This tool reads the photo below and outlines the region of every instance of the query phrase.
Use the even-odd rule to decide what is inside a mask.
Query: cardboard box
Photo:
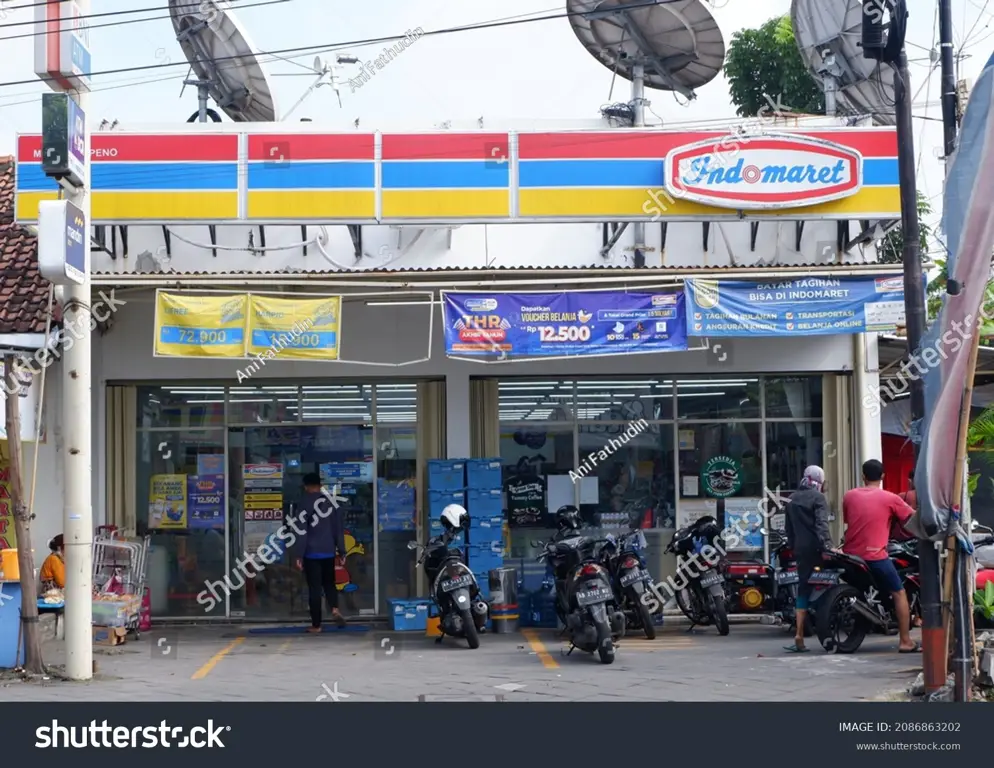
[[[127,630],[122,627],[110,627],[94,626],[92,629],[92,637],[94,645],[109,646],[117,646],[126,643]]]

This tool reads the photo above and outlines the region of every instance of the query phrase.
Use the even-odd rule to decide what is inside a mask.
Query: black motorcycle
[[[653,582],[641,552],[647,546],[643,532],[637,528],[615,539],[609,538],[602,548],[603,562],[611,577],[618,603],[626,618],[626,629],[641,629],[648,639],[652,640],[657,636],[651,613],[643,601],[643,597],[650,588]]]
[[[484,628],[489,615],[489,604],[482,598],[477,580],[471,569],[463,561],[463,552],[457,548],[449,547],[457,532],[446,530],[440,536],[430,539],[423,549],[415,540],[408,543],[408,550],[422,550],[417,565],[423,565],[431,586],[431,595],[439,609],[440,627],[441,633],[436,642],[441,643],[445,636],[465,638],[470,648],[475,649],[480,646],[479,634]]]
[[[680,609],[691,622],[691,630],[695,626],[707,626],[713,622],[721,636],[729,635],[730,629],[727,614],[725,587],[725,579],[720,558],[713,564],[701,556],[704,546],[714,547],[714,543],[721,534],[721,529],[715,518],[706,515],[690,525],[676,531],[665,551],[676,555],[678,563],[677,581],[685,582],[683,587],[676,590],[676,600]]]
[[[610,572],[600,563],[602,556],[600,550],[607,539],[594,539],[581,536],[571,536],[566,538],[555,538],[547,542],[533,542],[533,546],[544,549],[537,559],[551,566],[555,583],[557,614],[571,645],[569,652],[576,648],[589,653],[597,652],[602,663],[609,664],[615,660],[615,642],[625,635],[625,616],[618,608],[618,601],[612,586]]]

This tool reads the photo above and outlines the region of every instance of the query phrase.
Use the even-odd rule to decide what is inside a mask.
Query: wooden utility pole
[[[43,662],[38,617],[38,594],[30,529],[30,511],[25,500],[22,471],[23,463],[21,436],[19,392],[22,385],[15,372],[16,356],[7,353],[4,358],[4,375],[9,385],[6,389],[6,429],[9,453],[11,505],[13,509],[21,587],[21,618],[25,649],[24,668],[28,673],[43,674],[45,670]]]

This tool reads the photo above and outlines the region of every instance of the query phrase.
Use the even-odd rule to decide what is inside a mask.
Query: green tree
[[[760,114],[764,106],[769,110],[767,97],[796,113],[807,114],[824,114],[825,105],[822,87],[809,73],[796,44],[790,16],[784,15],[770,20],[757,29],[745,29],[734,33],[728,48],[724,68],[724,74],[729,83],[732,103],[736,106],[738,116],[754,117]]]
[[[878,245],[878,262],[888,264],[902,263],[903,258],[904,239],[902,229],[898,226],[890,231]],[[927,222],[930,218],[933,212],[929,199],[918,189],[917,194],[917,203],[920,232],[920,245],[921,257],[923,261],[927,261],[929,250],[929,243],[933,229]],[[943,291],[945,284],[943,281],[942,287]]]

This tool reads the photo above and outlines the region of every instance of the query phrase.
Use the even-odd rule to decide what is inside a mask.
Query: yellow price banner
[[[245,358],[246,335],[245,331],[248,300],[247,295],[212,296],[171,294],[159,290],[156,297],[155,330],[155,355],[160,356],[183,357]]]
[[[251,355],[269,358],[321,360],[336,360],[339,356],[341,304],[341,296],[336,296],[314,299],[285,299],[250,295],[248,319],[248,350]]]

